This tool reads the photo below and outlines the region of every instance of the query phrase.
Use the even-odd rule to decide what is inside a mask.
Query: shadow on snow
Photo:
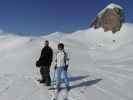
[[[97,79],[84,81],[75,85],[72,85],[71,88],[72,89],[80,87],[86,87],[94,85],[103,80],[99,78]]]

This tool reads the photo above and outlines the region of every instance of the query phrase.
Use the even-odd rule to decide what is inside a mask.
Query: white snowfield
[[[113,34],[110,32],[104,32],[103,29],[93,30],[95,29],[88,29],[75,32],[71,34],[65,34],[56,32],[47,36],[35,37],[27,37],[8,34],[4,34],[4,33],[0,35],[0,58],[1,56],[0,63],[0,100],[52,100],[52,91],[48,90],[48,87],[42,85],[38,85],[35,79],[40,77],[39,70],[35,65],[36,60],[39,58],[41,50],[43,46],[43,41],[47,39],[50,41],[50,46],[54,49],[54,55],[57,49],[56,47],[60,40],[65,44],[66,50],[70,53],[70,58],[69,75],[71,83],[70,84],[72,89],[70,91],[68,96],[68,100],[133,100],[133,24],[125,23],[122,28],[120,32]],[[63,100],[65,93],[63,89],[59,96],[59,100]],[[51,67],[51,77],[53,74],[54,62]]]

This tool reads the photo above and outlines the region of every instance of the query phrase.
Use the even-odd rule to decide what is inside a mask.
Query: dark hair
[[[49,43],[49,41],[47,40],[45,40],[45,43]]]
[[[46,39],[44,43],[46,47],[47,46],[49,45],[49,41],[47,40]]]
[[[64,48],[64,44],[63,43],[59,43],[58,45],[58,49],[59,49],[63,50]]]

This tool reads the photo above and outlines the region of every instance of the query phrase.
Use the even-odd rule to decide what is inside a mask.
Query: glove
[[[65,65],[64,69],[67,73],[68,67],[68,65]]]
[[[40,67],[40,62],[38,61],[36,61],[36,67]]]
[[[57,69],[57,65],[55,65],[54,69],[56,70]]]

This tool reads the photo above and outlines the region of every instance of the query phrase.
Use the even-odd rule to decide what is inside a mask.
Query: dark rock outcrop
[[[105,8],[96,16],[95,20],[91,23],[90,27],[94,27],[96,29],[102,27],[106,33],[107,30],[108,31],[112,31],[114,33],[120,30],[122,26],[122,24],[125,20],[123,8],[120,6],[115,4],[111,4],[109,5]]]

